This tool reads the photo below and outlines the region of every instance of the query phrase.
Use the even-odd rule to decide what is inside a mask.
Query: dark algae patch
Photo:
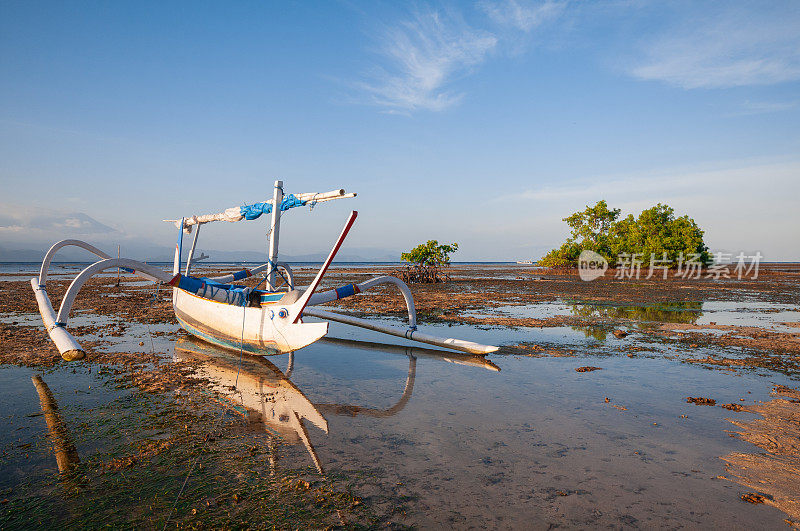
[[[29,446],[4,445],[3,462],[13,461],[24,467],[29,453],[39,452],[40,467],[22,481],[5,488],[0,513],[0,528],[50,527],[103,527],[115,521],[137,528],[192,527],[323,527],[342,524],[343,519],[364,513],[364,507],[347,490],[335,485],[330,478],[313,473],[308,467],[275,466],[284,449],[266,433],[251,433],[243,427],[243,418],[193,390],[168,395],[140,391],[127,371],[112,371],[92,379],[94,385],[107,389],[114,400],[89,409],[74,404],[61,410],[71,435],[77,441],[76,462],[64,472],[52,469],[55,462],[42,417],[30,417],[29,425],[42,430]],[[35,378],[43,381],[55,378],[64,368]],[[70,395],[60,399],[68,403]]]
[[[697,405],[701,405],[716,406],[716,400],[714,399],[702,397],[687,397],[686,400],[689,404],[690,403]]]

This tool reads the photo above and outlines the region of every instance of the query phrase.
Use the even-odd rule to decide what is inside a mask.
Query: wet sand
[[[502,370],[500,374],[464,359],[443,360],[435,353],[325,341],[297,352],[292,370],[285,355],[269,359],[273,367],[252,366],[231,385],[228,369],[216,366],[226,353],[183,356],[180,349],[203,349],[177,329],[166,290],[124,277],[120,287],[113,276],[92,279],[78,297],[69,327],[87,349],[86,361],[64,363],[42,329],[27,275],[5,275],[0,285],[0,375],[7,389],[0,466],[0,522],[6,527],[67,523],[132,522],[148,527],[238,525],[290,527],[366,526],[545,527],[551,526],[678,527],[798,525],[798,493],[797,396],[800,356],[800,266],[762,267],[758,280],[615,280],[581,281],[574,272],[540,270],[529,266],[454,266],[449,283],[413,286],[421,325],[502,345],[488,360]],[[31,375],[49,384],[81,459],[73,471],[59,474]],[[297,430],[267,423],[241,396],[247,381],[260,382],[255,400],[271,385],[269,409],[279,400],[307,402],[326,420],[327,432],[308,420]],[[331,304],[346,312],[400,321],[405,311],[401,296],[388,288]],[[338,267],[326,282],[328,288],[359,281],[381,271]],[[47,283],[51,299],[58,302],[69,280],[57,277]],[[315,272],[305,268],[296,272],[300,285]],[[411,362],[415,381],[408,393]]]

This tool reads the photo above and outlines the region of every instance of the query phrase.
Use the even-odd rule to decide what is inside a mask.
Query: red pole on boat
[[[319,284],[342,244],[353,224],[358,214],[358,211],[351,211],[350,215],[336,243],[314,279],[297,304],[298,310],[292,321],[294,324],[298,321],[302,315],[303,311],[307,305],[310,298]]]

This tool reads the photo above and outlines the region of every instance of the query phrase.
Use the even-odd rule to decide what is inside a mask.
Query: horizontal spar
[[[303,312],[304,314],[322,319],[339,322],[376,331],[415,341],[473,354],[487,354],[497,351],[500,347],[484,345],[468,341],[451,338],[443,338],[423,333],[409,328],[403,329],[355,317],[322,310],[311,307],[306,307]]]
[[[182,220],[184,229],[188,232],[193,225],[198,225],[211,222],[220,221],[235,222],[244,219],[252,219],[258,216],[245,217],[244,209],[248,208],[246,205],[229,208],[222,212],[211,214],[196,215],[185,217],[181,220],[175,219],[165,219],[164,222],[174,223],[179,228]],[[296,202],[282,206],[282,210],[309,203],[313,204],[325,202],[338,199],[353,198],[358,195],[355,193],[346,193],[344,189],[339,189],[328,192],[288,194],[286,198],[293,198]],[[273,204],[273,199],[268,199],[264,201],[256,204],[256,206]]]

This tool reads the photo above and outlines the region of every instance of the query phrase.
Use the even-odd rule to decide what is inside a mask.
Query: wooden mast
[[[274,184],[273,199],[272,206],[268,255],[269,265],[267,279],[267,287],[270,292],[276,290],[276,273],[277,271],[276,264],[278,257],[279,234],[281,209],[280,208],[283,198],[283,181],[277,180]]]
[[[190,250],[187,257],[184,274],[188,276],[190,274],[191,266],[193,260],[197,242],[198,240],[200,229],[202,225],[198,224],[195,228],[195,232]]]

